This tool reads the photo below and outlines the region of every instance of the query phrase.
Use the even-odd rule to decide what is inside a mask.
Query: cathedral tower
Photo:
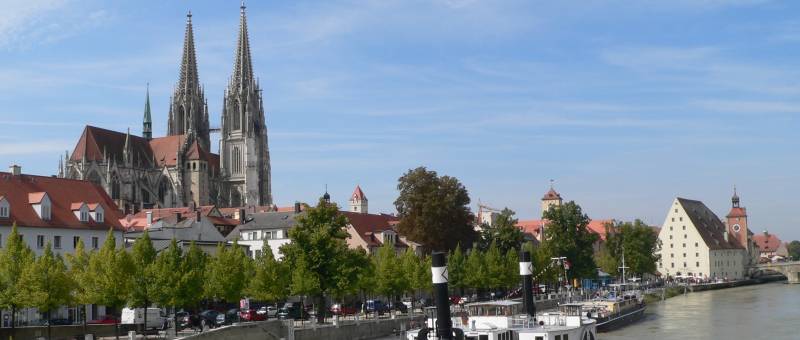
[[[152,127],[151,110],[149,92],[149,83],[148,83],[146,95],[146,100],[144,112],[143,124],[142,137],[149,141],[152,139]]]
[[[240,14],[240,25],[233,72],[225,92],[221,119],[220,162],[224,178],[223,188],[220,192],[220,202],[227,202],[229,206],[260,205],[271,205],[271,174],[267,134],[261,91],[258,82],[253,75],[246,18],[245,7],[242,2]]]
[[[168,135],[194,134],[203,149],[210,150],[209,124],[207,104],[204,98],[203,90],[199,82],[194,42],[191,11],[187,16],[185,36],[179,80],[174,90],[169,111],[168,128]]]

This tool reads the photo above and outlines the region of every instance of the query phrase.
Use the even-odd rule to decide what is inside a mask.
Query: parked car
[[[342,304],[338,303],[332,305],[329,310],[333,315],[341,315],[339,316],[348,315],[353,315],[358,313],[360,309],[355,306],[347,304]]]
[[[375,313],[382,314],[388,312],[389,312],[390,309],[389,309],[388,305],[379,300],[367,300],[364,307],[365,312],[370,313]]]
[[[111,315],[102,315],[104,316],[100,316],[98,319],[92,320],[87,322],[87,324],[115,324],[117,321],[116,317],[115,317]]]
[[[160,308],[126,308],[128,307],[122,309],[120,324],[129,324],[144,325],[145,322],[145,314],[146,312],[147,325],[145,325],[146,329],[166,329],[166,317]]]
[[[202,331],[207,327],[212,328],[216,327],[218,323],[220,312],[213,310],[207,310],[197,314],[190,315],[190,321],[189,323],[193,329],[194,328],[198,329]],[[224,323],[224,315],[222,315],[222,320]]]
[[[238,316],[242,321],[263,321],[267,318],[266,314],[259,314],[257,310],[250,308],[252,309],[247,309],[239,311]]]
[[[181,312],[177,312],[174,316],[174,319],[170,319],[173,320],[177,320],[177,330],[181,330],[191,326],[190,319],[191,314],[185,311],[179,311]]]
[[[304,320],[309,318],[309,313],[304,310],[298,303],[287,302],[284,306],[279,309],[277,314],[278,318],[283,319],[293,319],[295,320],[304,319]]]
[[[222,324],[226,325],[241,321],[240,317],[239,310],[240,309],[234,308],[233,309],[229,309],[223,316],[224,320]]]
[[[406,313],[408,312],[408,308],[404,303],[400,302],[396,302],[388,304],[387,309],[393,311],[398,311],[402,313]]]
[[[274,306],[264,306],[260,308],[259,308],[257,312],[257,314],[264,315],[266,319],[267,318],[273,318],[277,317],[278,308]]]

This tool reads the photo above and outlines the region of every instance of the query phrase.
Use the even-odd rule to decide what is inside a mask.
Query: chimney
[[[445,254],[442,252],[432,252],[432,280],[436,304],[436,308],[437,320],[435,324],[437,329],[437,333],[441,339],[453,340],[452,324],[449,301],[448,286],[448,274]]]
[[[9,171],[13,176],[17,176],[21,175],[21,166],[15,164],[11,164],[13,165],[9,166]]]
[[[294,213],[297,214],[301,213],[302,209],[301,204],[300,202],[295,202],[294,205]]]
[[[245,224],[246,220],[246,213],[244,208],[240,208],[239,211],[239,220],[240,224]]]
[[[528,317],[536,319],[536,313],[533,295],[533,267],[530,252],[524,251],[520,253],[519,268],[521,278],[522,276],[523,302],[524,309]]]
[[[146,227],[148,230],[151,226],[153,221],[153,212],[151,211],[147,211],[146,214]]]
[[[201,213],[199,209],[195,211],[195,216],[196,222],[200,222],[201,220]]]
[[[175,212],[176,219],[176,223],[181,221],[182,220],[182,216],[181,212]]]

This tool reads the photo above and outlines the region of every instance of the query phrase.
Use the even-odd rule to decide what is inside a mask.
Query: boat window
[[[537,336],[536,335],[535,340],[544,340],[544,337],[542,336]]]
[[[561,335],[556,335],[555,338],[555,340],[561,340]]]
[[[568,335],[569,334],[564,334],[563,336],[563,340],[569,340]]]

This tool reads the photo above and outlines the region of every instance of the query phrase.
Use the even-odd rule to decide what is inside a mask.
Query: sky
[[[458,179],[468,188],[474,212],[479,201],[495,208],[509,207],[524,219],[539,217],[539,201],[551,182],[566,200],[575,200],[591,218],[640,219],[661,226],[674,197],[702,200],[722,218],[728,211],[734,184],[748,210],[752,232],[771,231],[785,240],[800,239],[798,129],[800,97],[800,2],[745,0],[602,1],[406,0],[248,1],[247,11],[254,70],[263,90],[270,147],[274,198],[278,205],[315,201],[328,188],[333,200],[344,206],[357,183],[369,198],[370,212],[394,212],[397,178],[418,165]],[[187,10],[192,12],[200,77],[208,101],[212,126],[218,126],[224,87],[232,71],[239,16],[239,1],[0,0],[0,164],[20,163],[25,174],[55,175],[60,155],[72,150],[86,124],[140,135],[146,85],[150,83],[154,136],[164,136],[169,97],[178,77]]]

